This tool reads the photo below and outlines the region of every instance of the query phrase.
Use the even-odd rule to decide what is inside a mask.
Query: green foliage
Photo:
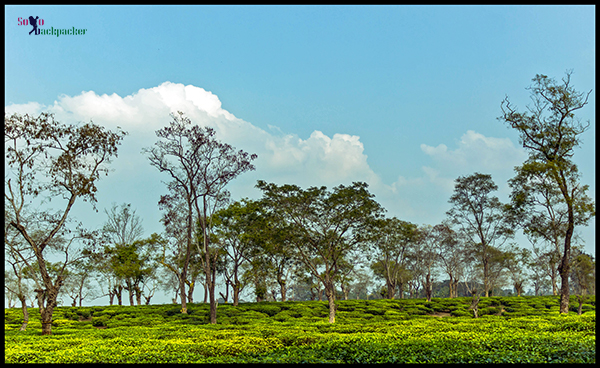
[[[546,306],[555,307],[557,297],[506,297],[480,298],[479,318],[475,319],[467,308],[472,298],[434,299],[429,304],[423,300],[358,300],[338,301],[338,315],[334,324],[327,323],[327,306],[325,302],[242,303],[236,307],[222,303],[218,308],[218,325],[208,324],[208,304],[188,304],[191,314],[172,313],[180,307],[173,305],[89,307],[58,307],[53,336],[41,336],[38,308],[30,308],[31,319],[27,331],[19,331],[22,318],[19,308],[5,309],[5,363],[299,363],[595,363],[595,296],[590,296],[580,317],[574,311],[564,316]],[[89,312],[91,320],[71,320],[66,315],[80,316]],[[450,317],[433,317],[452,308]],[[512,312],[497,313],[511,307]],[[574,298],[572,306],[579,306]],[[536,314],[524,314],[529,310]]]
[[[260,302],[262,303],[251,303],[248,307],[252,309],[251,310],[266,314],[270,317],[271,317],[277,314],[281,311],[281,308],[274,303],[264,302]]]

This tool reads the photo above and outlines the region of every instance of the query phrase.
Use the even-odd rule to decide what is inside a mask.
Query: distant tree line
[[[561,295],[561,313],[568,312],[568,294],[595,294],[595,257],[584,253],[574,228],[586,225],[595,214],[595,204],[586,194],[588,187],[580,183],[578,170],[571,157],[588,125],[577,121],[573,112],[586,105],[588,96],[572,89],[569,72],[561,83],[538,74],[531,89],[534,105],[521,114],[505,98],[500,119],[518,131],[529,156],[509,182],[512,190],[509,203],[503,203],[493,194],[498,188],[490,175],[478,173],[457,178],[445,220],[436,225],[418,225],[387,215],[363,182],[331,188],[257,182],[262,198],[233,201],[225,186],[246,171],[254,170],[255,156],[218,141],[214,129],[194,125],[183,113],[173,114],[169,125],[157,131],[157,144],[142,151],[167,180],[167,192],[158,202],[164,230],[145,239],[141,220],[130,204],[114,205],[107,210],[104,228],[89,232],[80,224],[71,225],[70,210],[77,199],[90,202],[95,210],[97,180],[104,174],[126,132],[111,132],[92,123],[69,126],[56,122],[51,114],[32,116],[5,115],[5,146],[7,173],[5,180],[5,295],[10,305],[19,300],[25,317],[24,330],[28,321],[27,305],[37,301],[41,313],[43,334],[51,334],[52,313],[62,297],[74,305],[103,296],[120,305],[127,296],[130,305],[149,304],[158,289],[170,292],[185,314],[196,289],[204,289],[204,303],[210,303],[209,323],[216,323],[217,301],[239,303],[244,292],[256,301],[327,300],[329,307],[329,322],[335,322],[336,299],[419,298],[473,296],[474,304],[479,297],[503,294],[523,295],[528,287],[536,295],[548,294]],[[531,244],[522,248],[513,242],[516,232],[522,231]],[[53,199],[59,202],[60,210],[39,210]]]

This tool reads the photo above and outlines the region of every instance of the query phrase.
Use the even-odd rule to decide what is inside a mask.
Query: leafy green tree
[[[203,262],[197,246],[190,246],[188,235],[187,221],[189,212],[186,211],[187,205],[182,196],[176,196],[164,195],[159,202],[159,209],[163,211],[161,222],[164,227],[163,237],[164,241],[160,243],[160,250],[158,258],[159,263],[175,283],[168,282],[163,285],[175,291],[175,301],[178,297],[183,298],[182,306],[192,302],[192,297],[196,282],[203,272]],[[191,245],[198,241],[198,233],[191,233],[196,236]],[[207,294],[205,289],[205,298],[204,302],[206,302]],[[186,223],[186,227],[181,225]],[[186,294],[186,285],[188,289]]]
[[[458,226],[468,242],[468,247],[479,262],[481,267],[484,292],[487,297],[492,289],[492,259],[505,241],[513,236],[514,232],[507,220],[504,206],[497,197],[490,194],[498,189],[492,179],[491,175],[476,173],[470,176],[460,177],[456,181],[454,192],[449,201],[453,207],[446,213],[453,224]]]
[[[524,293],[524,290],[528,277],[527,271],[528,267],[531,263],[531,251],[525,248],[520,248],[513,244],[509,250],[505,254],[505,265],[510,275],[513,287],[517,295],[520,296]]]
[[[401,296],[403,287],[408,281],[405,277],[407,265],[408,256],[416,245],[418,241],[418,229],[417,225],[393,217],[378,220],[373,228],[372,241],[375,262],[371,266],[372,269],[381,275],[386,284],[387,291],[386,298],[393,299],[396,294],[399,285]]]
[[[110,245],[104,247],[103,251],[104,255],[96,255],[96,266],[103,269],[99,273],[107,278],[105,280],[110,284],[111,304],[113,295],[117,295],[120,306],[122,303],[122,290],[129,291],[130,305],[133,305],[133,298],[136,291],[134,284],[138,284],[141,281],[134,282],[131,278],[127,277],[122,265],[119,260],[115,255],[120,252],[122,261],[125,262],[127,257],[125,253],[129,251],[133,243],[141,239],[144,231],[141,218],[137,215],[135,210],[131,208],[131,204],[124,203],[119,206],[113,203],[110,209],[105,209],[106,219],[102,229],[103,242]]]
[[[142,291],[142,281],[151,274],[156,265],[152,261],[152,252],[144,248],[153,243],[152,238],[149,239],[137,240],[130,244],[117,244],[111,247],[106,247],[105,250],[110,260],[109,264],[116,276],[125,282],[124,290],[128,290],[130,305],[135,305],[134,298],[138,305],[141,305]]]
[[[449,279],[448,284],[448,296],[451,298],[458,297],[458,286],[464,272],[464,267],[462,261],[462,255],[464,251],[461,240],[458,233],[451,228],[447,223],[443,223],[434,226],[432,230],[436,239],[436,252],[439,257],[439,265],[442,271],[447,274]]]
[[[578,309],[578,315],[582,314],[583,303],[588,299],[588,294],[595,295],[595,261],[594,257],[583,252],[578,249],[574,249],[570,276],[574,287],[574,293],[577,294],[577,299],[579,304]]]
[[[73,125],[65,125],[55,120],[52,114],[42,113],[38,117],[5,114],[5,164],[7,168],[5,179],[5,206],[9,207],[11,215],[9,223],[24,238],[35,257],[42,283],[37,290],[42,326],[42,334],[51,335],[52,316],[65,275],[60,271],[54,279],[46,267],[48,250],[54,249],[65,255],[62,270],[66,270],[68,263],[73,260],[73,243],[70,239],[57,245],[55,241],[59,236],[68,239],[66,226],[71,209],[78,199],[90,202],[94,208],[97,190],[96,184],[101,175],[109,173],[107,165],[117,154],[117,148],[126,133],[122,131],[112,132],[92,123]],[[27,205],[33,202],[37,205],[46,200],[60,203],[61,209],[53,213],[48,210],[43,211],[32,209],[28,211]],[[32,236],[32,227],[43,234],[38,237]]]
[[[73,302],[71,304],[74,308],[78,303],[81,307],[83,300],[90,298],[94,300],[97,296],[96,288],[92,283],[92,278],[94,266],[93,261],[89,256],[85,258],[73,263],[71,268],[65,274],[65,282],[63,288],[63,292],[69,296]]]
[[[335,323],[335,285],[343,260],[365,248],[367,229],[383,211],[382,207],[373,199],[373,195],[368,192],[366,183],[355,182],[350,186],[341,185],[328,192],[327,187],[311,187],[305,190],[295,185],[278,186],[260,180],[256,186],[263,191],[263,200],[268,210],[280,219],[293,236],[292,244],[294,256],[309,269],[311,274],[323,284],[329,305],[329,323]]]
[[[10,266],[5,271],[5,295],[8,300],[8,307],[11,308],[11,300],[13,295],[20,301],[23,314],[23,323],[20,330],[25,331],[29,321],[29,313],[27,307],[27,299],[29,298],[31,291],[27,283],[25,272],[26,269],[34,258],[32,254],[28,255],[24,260],[24,247],[26,247],[18,233],[10,230],[5,221],[5,231],[4,235],[5,243],[5,260]]]
[[[570,277],[574,284],[574,292],[579,295],[589,295],[587,294],[595,295],[595,261],[594,257],[579,250],[575,250],[573,256],[571,271]]]
[[[233,293],[233,305],[237,306],[239,302],[240,294],[245,285],[242,280],[242,266],[252,261],[252,257],[258,250],[258,244],[262,242],[262,238],[266,225],[266,221],[261,215],[260,208],[257,202],[248,200],[232,202],[229,206],[220,210],[213,215],[213,232],[223,252],[227,262],[224,274],[227,284],[232,287]]]
[[[408,269],[409,266],[407,261],[403,261],[402,265],[397,264],[395,261],[391,260],[386,262],[381,260],[371,263],[370,268],[375,277],[385,282],[385,293],[383,297],[390,299],[394,299],[398,294],[403,300],[404,296],[405,287],[414,276],[411,270]],[[388,283],[393,285],[393,291],[388,287]],[[390,279],[390,274],[394,275],[394,279]],[[391,269],[395,271],[392,273],[388,272]]]
[[[581,183],[578,168],[573,160],[574,150],[581,142],[581,135],[588,129],[590,122],[583,123],[575,117],[575,113],[586,105],[591,91],[584,93],[576,91],[570,83],[571,72],[567,72],[561,84],[545,75],[536,75],[530,88],[533,105],[527,107],[527,112],[519,112],[509,101],[507,96],[501,104],[502,114],[499,119],[518,132],[521,144],[529,152],[529,156],[522,166],[516,168],[517,175],[525,178],[519,182],[534,182],[542,177],[552,187],[558,188],[561,196],[553,195],[551,199],[559,201],[566,214],[562,259],[558,268],[561,278],[560,313],[568,313],[569,305],[569,264],[572,240],[576,226],[586,225],[590,218],[595,215],[595,206],[586,193],[588,186]],[[537,186],[533,185],[528,195],[533,196],[541,195]]]
[[[534,245],[531,252],[530,261],[527,267],[531,272],[529,279],[534,289],[535,296],[544,295],[545,291],[552,289],[553,295],[558,295],[558,288],[555,283],[557,266],[555,266],[560,258],[560,254],[556,252],[546,252],[542,249]]]

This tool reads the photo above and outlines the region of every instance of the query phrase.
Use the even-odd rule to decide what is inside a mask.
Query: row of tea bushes
[[[188,314],[180,314],[180,306],[171,304],[142,306],[59,307],[55,310],[53,327],[90,324],[100,328],[111,328],[129,326],[150,326],[167,321],[184,324],[208,324],[208,303],[190,303],[188,307]],[[345,300],[337,301],[336,321],[341,322],[359,320],[364,322],[404,320],[420,316],[439,316],[468,317],[473,315],[469,308],[472,298],[434,298],[430,303],[423,299],[371,300]],[[230,304],[220,304],[217,309],[217,323],[222,324],[247,325],[262,320],[268,323],[294,321],[308,323],[326,320],[329,313],[327,301],[310,301],[300,302],[290,301],[283,302],[241,303],[235,307]],[[527,316],[557,315],[559,311],[559,298],[555,296],[482,297],[479,303],[478,316],[494,315],[509,318]],[[5,324],[21,324],[23,314],[19,308],[5,309]],[[595,296],[588,296],[582,309],[583,313],[595,311]],[[32,328],[39,319],[37,308],[30,308],[30,322]],[[576,297],[572,296],[570,302],[570,313],[576,313],[579,305]]]
[[[95,328],[87,321],[77,322],[57,328],[52,336],[42,336],[32,328],[20,333],[17,326],[5,324],[5,363],[548,363],[595,363],[595,311],[589,311],[580,316],[576,314],[514,317],[487,315],[477,319],[466,317],[435,318],[420,316],[392,321],[367,321],[357,318],[331,324],[323,320],[309,323],[297,319],[276,323],[271,319],[281,312],[254,321],[247,325],[221,324],[213,325],[188,324],[176,319],[164,318],[152,325],[133,325],[102,329]],[[172,306],[164,306],[161,313],[166,313]],[[134,307],[120,307],[127,310]]]

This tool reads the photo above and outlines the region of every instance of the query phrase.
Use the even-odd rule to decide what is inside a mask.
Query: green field
[[[242,303],[237,307],[227,304],[218,305],[218,325],[207,325],[208,306],[204,304],[188,304],[189,315],[181,315],[177,305],[78,307],[58,307],[54,313],[53,336],[42,336],[38,310],[30,308],[30,322],[26,332],[18,331],[22,321],[21,309],[5,309],[5,363],[505,363],[595,363],[595,296],[589,297],[580,316],[576,313],[578,304],[575,298],[571,298],[571,312],[567,315],[558,315],[558,297],[496,297],[482,298],[479,305],[479,318],[475,319],[468,309],[471,298],[437,299],[427,302],[423,299],[397,300],[357,300],[339,301],[335,324],[327,323],[327,302],[280,302]]]

